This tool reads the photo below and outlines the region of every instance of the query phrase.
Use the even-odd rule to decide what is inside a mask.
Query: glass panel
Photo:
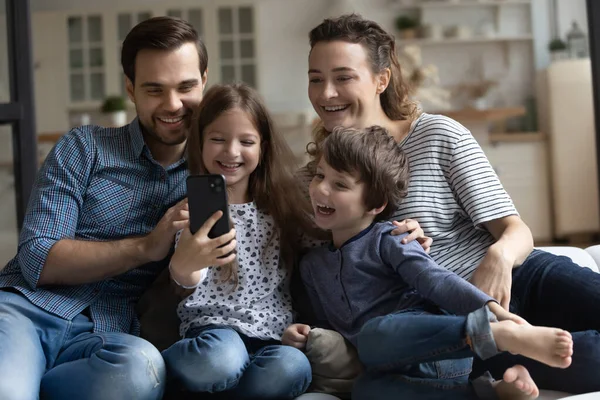
[[[253,33],[254,29],[253,28],[253,9],[250,7],[239,7],[239,33]]]
[[[81,43],[83,36],[83,22],[81,17],[68,17],[68,25],[69,43]]]
[[[100,16],[88,16],[88,42],[101,42],[103,39],[102,24],[102,20]]]
[[[104,73],[93,73],[90,75],[91,91],[91,98],[94,100],[101,100],[105,98],[104,89]]]
[[[167,16],[173,17],[182,18],[182,11],[180,10],[168,10],[167,12]]]
[[[221,41],[220,42],[220,58],[224,60],[234,59],[234,42],[229,40],[223,40]]]
[[[188,22],[195,28],[199,35],[203,35],[203,14],[201,9],[190,9],[188,13]]]
[[[104,65],[103,52],[102,48],[90,48],[89,53],[89,65],[92,67],[101,67]]]
[[[241,56],[243,58],[254,58],[254,40],[250,39],[240,40],[240,44]]]
[[[233,33],[233,14],[231,8],[219,8],[218,12],[219,32],[222,34],[229,34]]]
[[[253,87],[256,87],[256,76],[255,65],[251,64],[247,64],[249,65],[242,65],[241,69],[242,81]]]
[[[118,17],[118,40],[123,41],[133,26],[132,25],[132,19],[130,14],[119,14]]]
[[[70,79],[70,87],[71,101],[75,102],[79,101],[83,101],[85,98],[85,87],[84,78],[83,74],[71,74]]]
[[[227,83],[234,82],[235,80],[235,71],[234,66],[221,66],[221,83]]]
[[[141,12],[139,13],[138,14],[138,19],[137,21],[138,23],[146,20],[152,18],[152,13],[150,12]]]
[[[5,7],[5,0],[0,0],[0,103],[5,102],[10,102],[9,72],[8,69],[8,40]]]
[[[83,50],[79,49],[73,49],[75,50],[70,50],[69,55],[69,64],[71,69],[83,68],[84,63],[83,62]]]

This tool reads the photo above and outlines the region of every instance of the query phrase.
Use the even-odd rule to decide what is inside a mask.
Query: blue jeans
[[[376,392],[378,399],[458,399],[495,398],[489,375],[483,376],[472,383],[468,381],[474,355],[483,358],[490,358],[498,353],[496,344],[491,333],[490,322],[496,319],[486,306],[466,316],[457,316],[445,314],[441,311],[433,313],[422,310],[407,310],[375,318],[366,323],[357,337],[357,348],[360,359],[367,369],[366,373],[355,382],[352,395],[353,399],[371,399]],[[472,348],[468,345],[467,336],[471,339]]]
[[[203,393],[222,393],[222,397],[234,399],[293,399],[306,391],[312,379],[311,368],[308,360],[302,352],[295,348],[281,345],[276,341],[266,341],[245,337],[229,327],[211,326],[198,330],[194,330],[184,338],[163,351],[170,382],[188,392]]]
[[[485,361],[476,360],[473,370],[475,374],[489,370],[495,378],[500,378],[505,369],[515,364],[522,364],[528,369],[532,377],[540,388],[575,393],[600,391],[600,314],[600,274],[574,264],[568,257],[556,256],[546,252],[535,250],[521,266],[513,270],[513,278],[510,311],[523,317],[534,325],[558,327],[570,331],[573,337],[574,351],[572,365],[566,369],[553,368],[521,356],[502,354]]]
[[[80,314],[71,321],[60,318],[37,307],[20,294],[12,291],[0,290],[0,398],[9,400],[54,399],[84,399],[88,400],[123,399],[160,399],[163,395],[166,378],[165,366],[160,353],[148,342],[140,338],[122,333],[93,333],[93,323],[87,316]]]

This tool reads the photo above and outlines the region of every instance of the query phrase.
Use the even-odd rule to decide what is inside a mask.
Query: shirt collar
[[[131,141],[133,151],[136,157],[140,157],[145,146],[145,144],[140,124],[138,116],[129,124],[129,130]]]
[[[342,244],[339,249],[334,246],[333,241],[331,241],[329,246],[329,250],[332,251],[340,250],[345,246],[353,242],[358,240],[370,232],[371,230],[377,222],[373,221],[369,226]]]

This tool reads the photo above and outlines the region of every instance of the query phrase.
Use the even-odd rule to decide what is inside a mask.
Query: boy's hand
[[[417,240],[426,253],[429,253],[433,240],[432,238],[425,235],[423,230],[417,221],[412,219],[407,219],[402,221],[394,221],[392,222],[397,228],[390,233],[393,235],[399,235],[407,232],[409,233],[406,237],[401,240],[405,244],[414,240]]]
[[[285,331],[282,337],[282,344],[297,348],[301,350],[305,348],[309,333],[310,333],[310,326],[303,324],[291,324]]]
[[[499,321],[510,320],[520,325],[530,325],[526,320],[521,317],[506,310],[501,306],[497,303],[493,301],[489,301],[487,305],[491,312],[494,313]]]

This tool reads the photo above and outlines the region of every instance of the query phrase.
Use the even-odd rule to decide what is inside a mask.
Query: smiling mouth
[[[157,117],[157,119],[163,123],[168,124],[176,124],[180,122],[184,119],[185,115],[182,115],[182,116],[171,118],[165,118]]]
[[[322,109],[328,113],[333,113],[343,111],[350,107],[348,106],[350,105],[338,105],[334,106],[322,106]]]
[[[331,207],[324,205],[316,203],[317,208],[317,212],[320,214],[330,216],[328,215],[332,215],[335,211],[335,209]]]
[[[243,163],[224,163],[220,161],[217,161],[218,165],[227,170],[233,170],[237,169],[243,165]]]

